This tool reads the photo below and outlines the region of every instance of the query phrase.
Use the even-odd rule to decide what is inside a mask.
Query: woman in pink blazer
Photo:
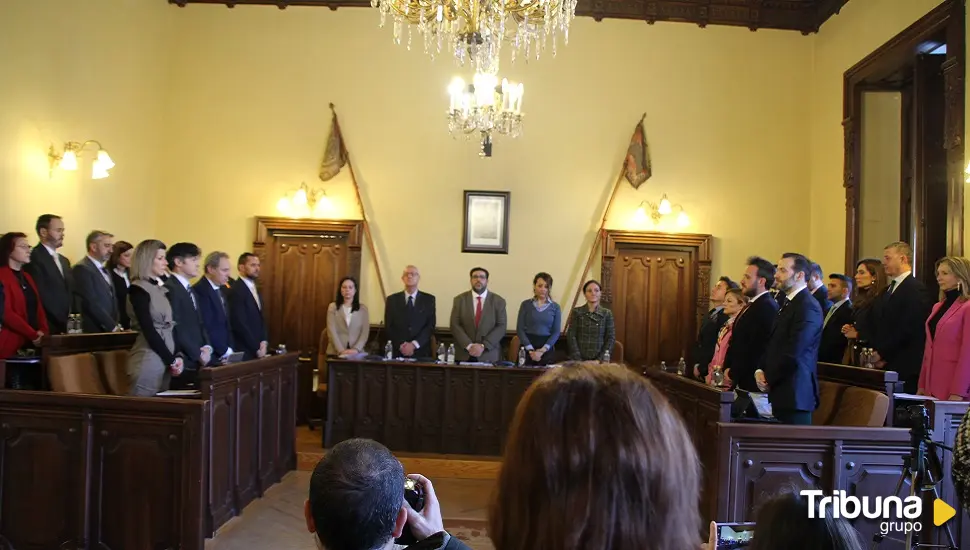
[[[970,301],[970,262],[967,258],[950,256],[939,260],[936,265],[936,269],[941,301],[935,304],[926,323],[925,347],[918,388],[918,394],[931,396],[941,400],[965,401],[970,395]]]
[[[723,366],[733,332],[733,324],[739,314],[748,305],[748,299],[739,287],[726,290],[724,301],[724,313],[730,317],[720,330],[713,357],[708,367],[708,373],[705,380],[708,385],[712,384],[714,367]],[[725,376],[723,384],[728,387],[732,385],[729,375],[730,368],[724,372]]]

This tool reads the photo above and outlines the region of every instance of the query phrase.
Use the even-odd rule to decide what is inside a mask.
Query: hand
[[[871,356],[873,363],[877,364],[881,362],[881,363],[885,364],[885,361],[883,361],[878,351],[874,350],[872,350],[872,354]]]
[[[183,361],[181,357],[177,357],[170,367],[171,374],[174,376],[179,376],[183,372],[184,366]]]
[[[479,344],[475,343],[477,344],[472,344],[468,350],[469,355],[476,358],[480,357],[483,354],[485,349],[483,344]]]
[[[210,346],[203,346],[200,350],[200,357],[199,361],[201,366],[207,366],[211,360],[211,354],[212,352]]]
[[[116,325],[113,329],[112,332],[120,332],[124,330],[122,326],[119,324],[120,325]]]
[[[715,550],[717,541],[717,536],[716,523],[711,520],[709,528],[709,538],[707,542],[700,545],[702,550]]]
[[[440,507],[431,481],[422,475],[416,474],[408,474],[409,478],[422,485],[425,493],[425,504],[421,512],[416,512],[405,500],[404,505],[407,511],[407,522],[416,539],[420,541],[444,530]]]
[[[918,390],[917,395],[925,396],[926,395],[925,389],[921,388],[919,389]]]
[[[405,342],[401,344],[399,349],[402,355],[406,357],[413,357],[415,350],[414,344],[410,342]]]
[[[341,352],[340,352],[339,356],[344,357],[352,355],[359,353],[357,349],[353,348],[348,348]]]
[[[42,340],[45,335],[45,333],[41,331],[37,331],[37,333],[36,337],[32,342],[33,344],[38,346],[40,345]]]
[[[847,338],[852,339],[858,339],[858,333],[854,326],[850,324],[847,324],[842,327],[841,331],[843,335]]]
[[[541,349],[537,350],[533,350],[528,352],[530,357],[533,362],[537,362],[540,361],[544,353],[545,352]]]
[[[762,392],[768,391],[768,384],[765,377],[764,372],[759,369],[755,373],[755,380],[759,390]]]
[[[699,365],[694,365],[693,370],[693,374],[694,378],[699,379],[701,378],[699,367]]]
[[[724,387],[729,388],[733,387],[733,381],[730,377],[730,368],[724,370]]]
[[[267,354],[267,348],[268,344],[266,341],[262,341],[256,353],[257,358],[262,358],[266,356]]]
[[[948,399],[948,401],[963,401],[965,400],[963,396],[955,394],[951,394]]]
[[[874,364],[875,368],[879,369],[883,369],[886,367],[887,363],[884,361],[879,360],[881,361],[878,361]]]

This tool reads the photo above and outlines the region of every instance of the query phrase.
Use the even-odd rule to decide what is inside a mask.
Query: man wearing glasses
[[[430,358],[435,356],[435,350],[431,348],[431,340],[436,324],[436,303],[435,296],[418,290],[420,275],[418,268],[409,264],[404,270],[401,279],[404,284],[404,291],[387,296],[385,307],[385,324],[387,332],[387,339],[391,340],[395,357],[415,357]]]

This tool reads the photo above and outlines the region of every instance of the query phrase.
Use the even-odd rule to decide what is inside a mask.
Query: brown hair
[[[749,302],[750,298],[744,294],[740,288],[734,287],[736,288],[729,288],[725,293],[725,300],[728,295],[732,295],[736,297],[736,298],[742,306],[746,306]]]
[[[888,278],[883,265],[878,259],[868,258],[859,261],[856,265],[856,271],[860,265],[864,265],[866,269],[874,279],[873,284],[865,288],[855,285],[852,298],[851,302],[854,308],[864,308],[869,306],[877,297],[883,293],[888,286]]]
[[[618,364],[568,363],[562,367],[550,370],[529,387],[516,409],[489,512],[488,531],[496,550],[695,550],[699,545],[699,474],[697,454],[678,414],[649,381]]]
[[[106,264],[109,269],[113,269],[118,268],[121,255],[135,247],[132,244],[126,241],[121,240],[114,243],[112,252]]]

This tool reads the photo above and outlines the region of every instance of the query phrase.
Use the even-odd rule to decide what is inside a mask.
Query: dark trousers
[[[554,346],[547,350],[543,355],[539,361],[533,361],[527,349],[525,365],[528,366],[545,366],[556,363],[559,358]],[[526,334],[533,348],[538,349],[543,347],[549,339],[549,336],[544,336],[532,335]]]
[[[812,412],[808,411],[802,411],[790,409],[773,409],[772,413],[774,417],[784,424],[803,425],[812,425]]]

